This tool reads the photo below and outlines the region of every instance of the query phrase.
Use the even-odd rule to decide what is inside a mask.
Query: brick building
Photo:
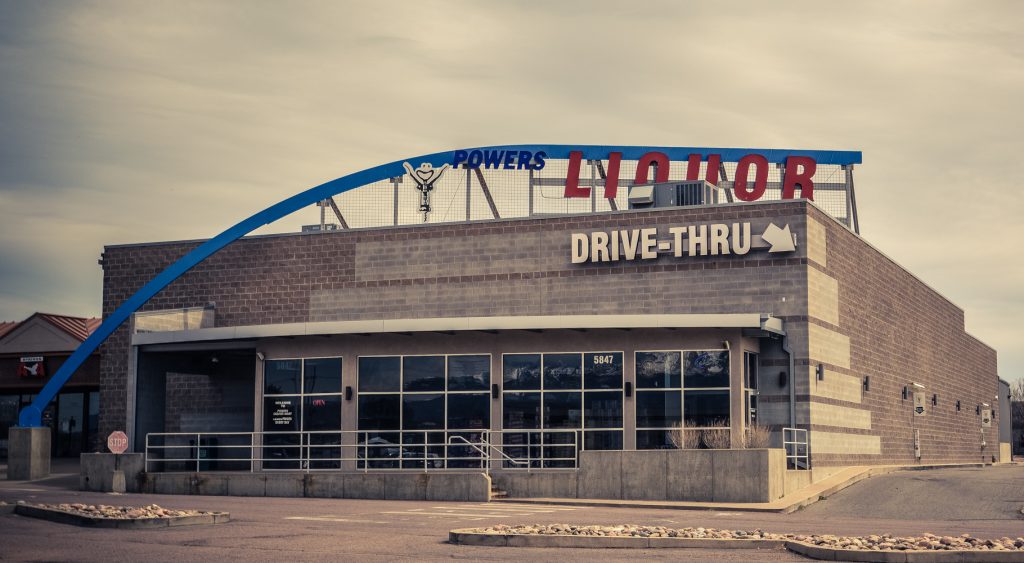
[[[316,457],[338,443],[374,444],[383,457],[445,458],[415,444],[445,443],[491,430],[543,467],[558,467],[565,447],[532,447],[573,442],[586,449],[654,449],[674,447],[678,427],[716,431],[740,448],[750,426],[767,426],[780,446],[784,428],[807,429],[811,464],[817,467],[870,464],[992,461],[999,455],[996,352],[964,331],[964,312],[810,201],[745,203],[247,237],[228,246],[164,289],[104,344],[100,380],[102,434],[126,428],[139,452],[153,433],[363,431],[353,438],[264,436],[263,444],[281,446],[264,468],[299,468],[297,456],[311,467],[338,467]],[[108,246],[103,254],[105,316],[151,278],[197,245],[198,241]]]
[[[47,381],[99,324],[99,319],[40,313],[36,313],[21,321],[15,322],[0,322],[0,459],[6,459],[8,454],[8,429],[17,425],[19,411],[32,402]],[[82,453],[92,451],[98,447],[99,381],[100,359],[98,354],[92,354],[61,391],[43,410],[42,423],[51,430],[51,455],[58,457],[76,457]]]

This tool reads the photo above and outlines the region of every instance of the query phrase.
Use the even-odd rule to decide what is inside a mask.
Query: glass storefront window
[[[637,352],[635,360],[636,372],[636,385],[637,389],[650,388],[681,388],[681,352]]]
[[[469,355],[465,356],[448,356],[448,391],[487,391],[490,387],[490,376],[491,372],[490,361],[490,356],[484,355]]]
[[[404,356],[402,376],[404,391],[445,391],[445,356]]]
[[[688,388],[716,388],[729,387],[729,351],[687,351],[685,357],[684,386]]]
[[[264,363],[264,393],[270,395],[283,395],[300,393],[301,368],[302,364],[301,360],[269,360]]]
[[[475,444],[481,439],[481,431],[490,429],[490,355],[430,355],[415,356],[359,357],[358,431],[398,430],[386,435],[373,432],[360,433],[359,441],[386,455],[383,459],[369,454],[367,462],[372,467],[415,468],[443,466],[481,468],[479,452],[452,438],[457,436]],[[431,445],[423,446],[425,439]]]
[[[310,394],[341,393],[341,358],[316,358],[303,360],[304,368],[303,374],[304,392]]]
[[[524,457],[528,452],[535,466],[558,467],[565,466],[566,448],[571,449],[572,435],[564,432],[542,432],[546,430],[576,430],[576,445],[590,449],[622,449],[623,373],[623,354],[619,352],[577,352],[573,353],[509,354],[503,355],[503,429],[508,430],[527,430],[540,432],[506,433],[503,437],[506,444],[524,444],[520,452]],[[551,440],[563,441],[564,445],[551,445]]]
[[[503,388],[510,390],[539,390],[541,386],[541,354],[505,354],[503,358]]]
[[[401,361],[399,356],[392,357],[359,357],[359,392],[398,392],[401,388]]]
[[[340,448],[331,445],[340,445],[340,434],[330,432],[341,430],[342,397],[341,392],[342,358],[308,358],[304,359],[274,359],[264,361],[263,431],[267,433],[263,438],[263,467],[267,469],[302,469],[308,461],[308,468],[325,469],[340,468],[340,453]],[[304,435],[299,431],[312,433]]]
[[[686,424],[700,428],[721,428],[730,426],[730,352],[726,350],[707,350],[673,351],[637,351],[635,358],[637,384],[636,401],[636,449],[655,449],[676,447],[672,442],[672,433]]]

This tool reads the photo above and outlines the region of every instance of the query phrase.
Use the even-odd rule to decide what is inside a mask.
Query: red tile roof
[[[41,318],[60,328],[80,341],[84,341],[99,325],[99,319],[95,318],[84,318],[50,314],[36,313]]]
[[[84,341],[99,325],[102,319],[96,318],[86,318],[40,313],[35,313],[23,321],[19,322],[0,322],[0,338],[1,338],[18,326],[28,321],[34,317],[38,317],[62,330],[80,341]]]
[[[18,322],[12,322],[0,321],[0,339],[9,332],[19,324]]]

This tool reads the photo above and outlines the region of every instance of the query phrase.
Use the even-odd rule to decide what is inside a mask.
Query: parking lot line
[[[290,516],[283,519],[290,520],[319,521],[330,522],[366,523],[381,524],[388,524],[391,522],[383,521],[365,520],[357,519],[339,518],[331,516]]]

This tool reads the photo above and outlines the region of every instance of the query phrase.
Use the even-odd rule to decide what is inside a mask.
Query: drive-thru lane
[[[964,514],[953,508],[968,503],[992,507],[997,497],[1011,499],[1024,479],[1024,466],[990,468],[963,476],[950,472],[909,472],[895,475],[900,480],[934,484],[949,493],[948,479],[954,479],[957,497],[933,494],[926,488],[914,488],[903,502],[879,503],[882,518],[857,498],[872,496],[880,486],[897,496],[904,490],[876,477],[856,485],[818,506],[788,515],[733,512],[574,507],[499,503],[385,501],[324,499],[215,497],[86,493],[70,490],[71,478],[27,483],[0,482],[0,501],[69,502],[140,505],[154,503],[171,508],[195,508],[231,512],[233,521],[225,525],[128,531],[84,529],[6,514],[0,516],[0,558],[18,560],[144,560],[153,561],[207,559],[240,560],[322,560],[327,558],[368,561],[467,559],[519,559],[525,557],[568,560],[614,560],[644,558],[704,560],[800,560],[799,556],[781,551],[768,552],[688,550],[625,552],[614,550],[574,550],[472,547],[446,544],[448,529],[521,523],[640,524],[681,527],[698,526],[734,529],[759,528],[775,532],[851,534],[959,534],[967,532],[980,537],[1019,535],[1024,523],[1017,515],[995,511]]]

